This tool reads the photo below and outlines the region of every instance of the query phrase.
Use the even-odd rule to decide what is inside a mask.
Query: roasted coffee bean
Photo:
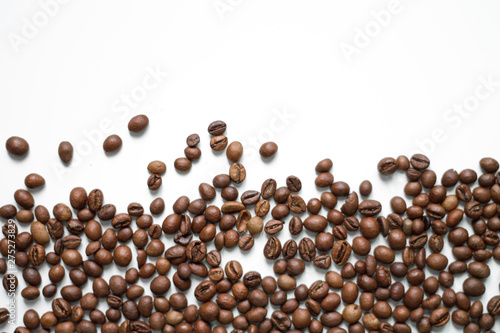
[[[158,174],[151,174],[147,181],[148,188],[152,191],[158,190],[160,187],[162,183],[162,179],[160,175]]]
[[[145,115],[137,115],[130,119],[130,120],[128,124],[128,128],[130,132],[137,133],[139,133],[145,130],[149,123],[149,118]]]
[[[25,181],[24,181],[27,188],[33,189],[41,187],[45,185],[45,179],[41,176],[40,175],[35,173],[31,173],[25,177]]]
[[[389,157],[382,159],[378,164],[378,171],[383,175],[389,175],[394,173],[398,168],[398,167],[397,163],[395,159],[390,157]]]
[[[282,248],[281,243],[278,238],[273,236],[267,242],[264,248],[264,255],[266,259],[273,260],[277,259],[280,256]]]
[[[118,151],[121,147],[122,146],[122,142],[121,138],[117,135],[110,135],[104,140],[103,144],[103,148],[106,153],[114,153]]]
[[[253,205],[257,203],[259,201],[260,197],[260,193],[258,191],[248,190],[250,191],[245,191],[241,196],[241,201],[244,205],[248,206],[249,205]]]
[[[275,155],[278,150],[278,147],[276,143],[274,142],[267,142],[263,144],[262,144],[259,150],[260,155],[264,158],[269,158]]]
[[[301,182],[299,178],[295,176],[288,176],[286,180],[286,184],[289,190],[293,192],[298,192],[301,190],[302,186]]]
[[[274,235],[280,232],[283,228],[284,222],[283,222],[279,220],[270,220],[265,224],[264,231],[269,235]]]
[[[410,162],[413,167],[418,170],[422,170],[428,168],[430,164],[430,162],[428,158],[424,155],[420,154],[416,154],[411,157]]]
[[[218,135],[213,137],[212,137],[210,141],[210,147],[215,151],[221,151],[225,149],[228,143],[228,140],[226,136],[222,135]]]
[[[222,135],[226,130],[226,123],[222,121],[218,120],[220,121],[215,121],[211,123],[208,127],[208,130],[209,134],[216,136],[218,135]]]
[[[331,253],[332,259],[337,265],[341,266],[345,264],[349,258],[351,253],[351,245],[347,242],[343,240],[338,240],[333,245]]]
[[[289,230],[292,235],[299,235],[303,228],[303,223],[301,219],[299,217],[295,216],[290,220],[289,225]]]
[[[73,151],[74,151],[73,147],[71,143],[67,141],[62,141],[64,142],[61,142],[58,148],[58,154],[60,158],[63,163],[68,164],[71,162],[73,155]]]
[[[230,168],[229,173],[230,178],[233,182],[238,184],[242,182],[246,177],[246,171],[244,167],[241,163],[233,163]]]
[[[27,154],[29,150],[29,146],[28,142],[24,139],[20,137],[15,136],[11,136],[6,142],[6,148],[9,153],[13,156],[19,157],[23,157]]]
[[[433,326],[438,327],[443,326],[449,321],[450,317],[449,310],[445,307],[440,307],[432,311],[432,312],[429,317],[430,322]]]
[[[273,179],[268,179],[262,184],[261,193],[261,194],[264,199],[268,199],[274,196],[277,186],[277,184],[275,180]]]
[[[239,161],[243,154],[243,147],[241,143],[237,141],[233,141],[227,148],[226,153],[228,160],[234,163]]]
[[[345,202],[342,206],[341,209],[342,213],[348,216],[353,216],[356,212],[358,209],[358,197],[356,192],[351,192],[347,197]]]

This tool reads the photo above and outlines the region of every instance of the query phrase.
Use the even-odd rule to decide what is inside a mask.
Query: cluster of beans
[[[323,191],[320,196],[306,201],[299,195],[303,184],[297,176],[287,176],[285,186],[279,187],[275,179],[265,179],[260,190],[247,190],[240,194],[235,185],[245,181],[246,169],[239,161],[243,154],[243,146],[237,140],[228,144],[225,122],[215,121],[208,128],[211,150],[225,152],[232,165],[226,173],[215,176],[212,182],[199,184],[199,200],[180,196],[173,205],[171,214],[158,224],[157,217],[165,211],[165,202],[159,197],[150,202],[149,215],[140,203],[130,203],[126,212],[119,213],[113,204],[105,202],[103,192],[97,188],[89,192],[80,186],[71,191],[68,205],[60,202],[50,210],[36,203],[30,190],[46,185],[44,178],[36,173],[25,176],[26,189],[18,189],[13,196],[17,206],[10,204],[0,207],[0,218],[7,220],[2,230],[5,237],[0,242],[0,254],[9,256],[9,239],[14,238],[15,260],[26,286],[19,294],[28,301],[44,296],[52,308],[41,315],[33,308],[23,314],[24,327],[17,327],[15,332],[120,332],[228,332],[304,332],[411,332],[410,320],[419,332],[429,332],[452,321],[466,332],[490,332],[500,311],[500,296],[490,296],[484,304],[482,298],[486,292],[484,281],[490,274],[489,259],[500,260],[500,240],[497,233],[500,229],[500,179],[498,162],[491,157],[480,160],[482,175],[469,168],[459,173],[451,169],[443,174],[439,184],[426,156],[418,154],[411,157],[385,158],[378,163],[378,172],[388,177],[397,171],[405,172],[408,180],[403,192],[411,199],[411,205],[397,195],[390,200],[391,213],[383,217],[381,202],[371,199],[372,183],[363,180],[356,192],[346,182],[334,181],[331,159],[317,163],[315,185]],[[268,234],[262,259],[273,263],[274,276],[263,276],[257,271],[244,272],[240,263],[234,259],[222,264],[223,250],[237,247],[242,251],[250,251],[254,245],[254,237],[262,233]],[[176,160],[173,166],[180,171],[190,171],[192,161],[200,158],[199,135],[193,134],[187,138],[186,156]],[[163,161],[153,161],[146,167],[151,175],[146,183],[153,192],[161,186],[161,177],[168,169]],[[10,155],[24,157],[30,147],[24,139],[12,136],[5,144]],[[6,291],[18,289],[18,276],[7,272],[7,261],[0,257],[0,271]],[[324,279],[298,285],[297,280],[311,264],[325,272]],[[150,121],[141,114],[130,121],[128,130],[137,133],[143,132]],[[115,134],[103,142],[105,153],[116,153],[123,143]],[[273,141],[262,145],[260,153],[263,158],[272,158],[279,148]],[[72,145],[64,142],[58,147],[61,161],[71,163]],[[102,274],[111,264],[126,269],[124,276],[115,275],[106,280]],[[48,285],[37,269],[40,265],[50,265]],[[9,321],[9,308],[0,308],[0,325]],[[455,275],[468,274],[461,287],[454,285]],[[453,259],[440,253],[448,243],[452,247]],[[221,207],[210,205],[219,192],[224,201]],[[294,238],[281,240],[279,234],[286,227]],[[188,304],[186,293],[194,294],[198,304]],[[82,287],[91,282],[93,291],[83,295]],[[372,240],[382,238],[385,243],[372,249]],[[30,231],[18,232],[17,223],[28,226]],[[60,285],[67,274],[72,284]],[[97,308],[104,302],[108,305],[105,313]],[[83,254],[82,236],[89,240]],[[473,234],[469,234],[464,224],[472,224]],[[172,269],[174,273],[171,279],[166,276]],[[153,296],[145,295],[147,287]],[[135,264],[132,251],[136,252]]]

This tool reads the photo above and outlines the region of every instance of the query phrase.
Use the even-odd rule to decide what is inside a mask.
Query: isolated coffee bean
[[[276,143],[272,142],[267,142],[263,144],[262,144],[259,150],[260,155],[264,158],[269,158],[275,155],[278,150],[278,147]]]
[[[27,154],[29,150],[29,146],[28,142],[24,139],[20,137],[15,136],[11,136],[6,142],[6,148],[9,153],[14,156],[19,157],[23,157]]]
[[[218,120],[220,121],[215,121],[211,123],[208,127],[208,130],[209,134],[214,135],[214,136],[221,135],[225,132],[226,128],[226,123],[222,121]]]
[[[74,150],[72,145],[69,141],[64,141],[59,144],[58,150],[58,154],[62,162],[66,164],[70,163],[72,159]]]
[[[243,154],[243,147],[241,143],[237,141],[234,141],[230,144],[229,144],[226,150],[226,155],[229,161],[233,162],[234,163],[239,161]],[[217,149],[212,148],[215,150]],[[214,137],[213,140],[215,139]]]
[[[117,135],[110,135],[104,140],[103,144],[103,148],[106,153],[113,153],[118,151],[121,147],[122,146],[122,142],[121,138]]]
[[[128,128],[130,132],[137,133],[139,133],[145,130],[149,123],[149,118],[145,115],[137,115],[130,119],[130,120],[128,124]]]
[[[40,175],[35,173],[30,173],[32,174],[27,175],[24,182],[27,188],[33,189],[41,187],[45,185],[45,179],[41,176]]]

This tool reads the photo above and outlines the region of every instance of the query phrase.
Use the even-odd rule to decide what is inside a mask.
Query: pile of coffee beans
[[[36,205],[31,191],[20,189],[14,193],[15,203],[0,206],[0,218],[6,221],[2,229],[5,238],[0,241],[0,272],[5,290],[17,289],[21,277],[27,286],[19,293],[27,301],[43,297],[49,310],[31,309],[23,314],[24,327],[17,327],[14,332],[153,332],[260,332],[381,332],[385,333],[432,332],[443,326],[461,328],[465,332],[491,332],[500,311],[500,295],[486,288],[484,282],[491,274],[490,262],[500,259],[500,181],[499,164],[493,157],[479,160],[481,174],[471,169],[446,171],[438,182],[438,175],[430,169],[430,160],[422,154],[383,158],[378,165],[379,172],[389,180],[392,173],[405,172],[408,181],[403,190],[407,197],[394,196],[390,201],[390,214],[382,215],[382,202],[370,198],[373,183],[365,179],[357,192],[346,182],[334,181],[332,160],[325,159],[317,163],[315,184],[322,192],[319,198],[304,199],[300,194],[303,185],[299,177],[289,174],[282,186],[274,179],[264,179],[261,189],[241,190],[247,171],[240,161],[244,151],[241,142],[229,142],[224,121],[215,121],[208,126],[211,149],[216,152],[226,151],[229,169],[213,178],[212,184],[202,182],[198,189],[200,198],[178,197],[163,222],[156,218],[165,211],[165,201],[159,197],[150,202],[149,212],[140,203],[130,202],[126,212],[118,212],[115,205],[107,202],[101,189],[74,188],[69,195],[69,204],[59,203],[50,210],[42,205]],[[274,276],[262,276],[258,262],[254,263],[255,270],[244,272],[241,264],[231,257],[228,250],[253,251],[255,236],[266,233],[265,247],[254,250],[262,254],[262,260],[273,263]],[[175,159],[174,168],[185,173],[201,155],[199,134],[191,134],[186,141],[185,157]],[[147,166],[150,175],[146,183],[151,191],[159,190],[168,167],[161,161],[152,161]],[[24,139],[13,137],[6,142],[7,151],[15,157],[26,156],[30,146]],[[22,272],[22,277],[8,273],[6,259],[12,254],[9,239],[14,239],[16,264]],[[139,114],[127,126],[132,133],[141,133],[149,124],[147,117]],[[103,149],[109,153],[118,151],[122,145],[120,137],[113,135],[104,140]],[[300,285],[299,278],[314,269],[325,272],[323,279]],[[25,177],[26,188],[34,189],[45,185],[45,179],[36,173]],[[259,151],[263,159],[272,158],[279,150],[275,142],[266,142]],[[70,143],[62,142],[58,153],[65,164],[70,162],[73,149]],[[104,272],[113,266],[121,267],[123,274],[104,279]],[[7,325],[9,308],[0,308],[0,324]],[[285,240],[279,235],[286,227],[293,237]],[[220,207],[210,204],[218,195],[224,200]],[[38,269],[43,265],[50,267],[47,276],[42,276]],[[451,247],[452,257],[442,255],[443,247]],[[461,285],[454,283],[457,276],[467,276]],[[383,244],[371,248],[374,239],[381,239]],[[92,292],[84,293],[83,286],[92,284]],[[187,296],[193,295],[197,302],[190,305]],[[61,286],[66,275],[72,283]],[[98,304],[106,304],[106,311],[101,311]]]

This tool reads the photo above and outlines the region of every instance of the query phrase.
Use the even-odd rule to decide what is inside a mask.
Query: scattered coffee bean
[[[19,157],[23,157],[27,154],[29,150],[29,146],[28,142],[24,139],[20,137],[15,136],[11,136],[6,142],[6,148],[9,153],[14,156]]]
[[[138,115],[131,118],[131,119],[128,124],[128,128],[130,132],[137,133],[139,133],[145,130],[149,123],[149,118],[145,115]]]
[[[117,135],[110,135],[104,140],[103,144],[103,148],[106,153],[113,153],[118,151],[121,147],[122,146],[122,142],[121,138]]]
[[[268,158],[272,157],[277,153],[278,149],[278,147],[276,143],[272,142],[267,142],[263,144],[262,144],[259,150],[260,155],[264,158]]]

